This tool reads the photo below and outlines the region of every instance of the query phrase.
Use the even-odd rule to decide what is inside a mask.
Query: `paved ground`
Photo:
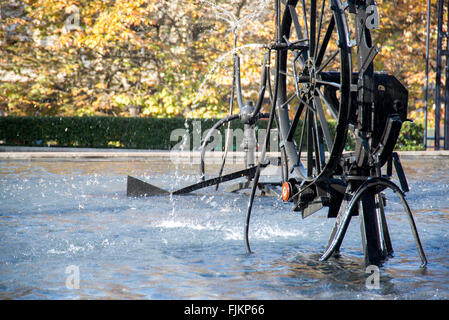
[[[26,147],[0,146],[0,160],[4,160],[8,159],[12,160],[51,159],[105,159],[138,159],[149,160],[153,158],[159,159],[170,158],[183,158],[187,157],[200,158],[200,152],[196,151],[189,152],[185,151],[151,150],[121,149],[74,148],[40,147]],[[442,150],[440,151],[402,151],[398,152],[401,158],[405,159],[442,158],[447,158],[449,162],[449,150]],[[221,159],[223,152],[207,152],[207,158],[211,159]],[[243,158],[245,153],[241,152],[231,152],[235,159]],[[268,157],[275,157],[279,155],[278,153],[269,153]]]

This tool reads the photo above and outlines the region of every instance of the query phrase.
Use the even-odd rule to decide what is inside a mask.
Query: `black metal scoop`
[[[146,197],[153,196],[176,195],[180,195],[189,193],[199,189],[218,184],[224,182],[236,179],[242,177],[247,177],[251,179],[253,178],[256,171],[257,167],[253,167],[246,169],[242,170],[218,177],[202,181],[182,188],[171,192],[162,189],[158,187],[151,184],[130,176],[127,177],[127,197]]]

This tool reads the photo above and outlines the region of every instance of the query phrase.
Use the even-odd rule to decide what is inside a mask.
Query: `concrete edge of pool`
[[[117,149],[78,148],[40,147],[28,147],[0,146],[0,160],[21,160],[44,159],[109,159],[118,160],[122,159],[127,160],[131,159],[139,160],[165,159],[169,158],[190,160],[200,158],[200,151],[180,151],[158,150]],[[444,158],[449,159],[449,150],[441,150],[439,151],[399,151],[398,154],[403,159]],[[217,160],[222,158],[223,152],[206,152],[206,159]],[[244,159],[244,152],[240,151],[228,152],[228,157],[234,157],[234,159]],[[276,157],[280,156],[280,152],[267,152],[268,157]],[[256,154],[260,157],[260,151]]]

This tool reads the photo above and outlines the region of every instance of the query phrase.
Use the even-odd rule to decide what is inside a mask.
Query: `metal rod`
[[[323,20],[324,13],[326,0],[323,0],[322,2],[320,18],[320,21],[318,29],[317,38],[315,47],[314,58],[316,58],[318,54],[318,50],[320,39],[321,32],[322,28]]]
[[[426,52],[425,79],[425,94],[424,101],[425,99],[424,114],[425,119],[424,124],[424,135],[423,140],[424,148],[426,151],[427,147],[427,137],[428,115],[428,92],[429,64],[429,53],[430,31],[430,24],[431,4],[431,0],[427,0],[427,15],[426,38]]]
[[[445,58],[446,65],[445,67],[446,71],[445,78],[445,94],[444,98],[445,98],[444,121],[443,127],[444,137],[444,142],[443,146],[444,150],[449,150],[449,119],[448,121],[449,115],[449,79],[448,81],[449,75],[449,57],[446,53]],[[447,9],[446,26],[446,33],[449,29],[449,4]],[[448,39],[446,34],[446,52],[449,48],[449,44]]]
[[[442,26],[444,2],[443,0],[438,0],[438,20],[437,35],[438,33],[437,40],[437,57],[435,93],[435,115],[434,150],[440,150],[440,118],[441,96],[441,62],[442,58],[441,54],[442,44]]]
[[[239,171],[217,177],[199,182],[195,184],[181,188],[181,189],[171,192],[172,195],[180,195],[189,193],[206,187],[214,185],[218,183],[226,182],[232,180],[242,177],[251,177],[255,171],[255,166],[250,168],[244,169]]]
[[[287,141],[292,141],[296,128],[298,124],[299,120],[304,108],[304,104],[302,103],[300,103],[297,109],[293,120],[287,136]]]
[[[241,83],[240,68],[240,59],[239,55],[234,55],[234,66],[235,74],[236,88],[238,107],[239,105],[240,110],[242,110],[244,106],[242,91]]]
[[[327,28],[326,32],[317,57],[316,60],[315,64],[317,67],[322,65],[321,64],[323,59],[329,42],[331,38],[335,25],[335,20],[334,16],[332,16]]]
[[[309,37],[310,41],[310,45],[309,43],[310,48],[309,57],[315,59],[315,55],[316,37],[316,1],[312,0],[311,2],[310,13],[310,35]]]
[[[214,132],[214,130],[216,130],[222,125],[228,122],[239,118],[239,114],[233,114],[221,120],[220,120],[216,123],[214,125],[209,131],[205,138],[203,143],[201,147],[201,157],[200,168],[201,180],[204,180],[205,178],[204,158],[206,150],[206,146],[211,142],[210,139]]]
[[[265,160],[266,151],[267,147],[270,137],[270,133],[274,118],[276,109],[278,92],[279,91],[280,65],[280,52],[277,52],[276,59],[276,74],[273,101],[268,124],[267,129],[267,133],[265,137],[264,147],[262,153],[261,157],[259,160],[254,178],[248,205],[244,231],[244,235],[245,247],[248,254],[252,253],[249,243],[249,226],[252,208],[256,190],[260,176],[261,167]],[[279,43],[281,39],[280,30],[280,0],[275,0],[275,10],[276,30],[276,34],[277,40]]]
[[[230,140],[231,137],[230,132],[231,126],[231,122],[228,122],[226,133],[224,154],[222,159],[222,163],[220,169],[218,177],[221,177],[224,169],[229,148]],[[234,100],[235,92],[236,79],[235,78],[236,71],[235,70],[235,64],[233,64],[234,66],[233,72],[233,76],[231,92],[230,103],[229,115],[230,117],[233,113]],[[236,27],[233,34],[234,36],[234,50],[236,50],[237,44],[237,29]],[[219,186],[218,182],[215,187],[215,190],[218,190]],[[237,51],[235,51],[234,55],[237,55]]]

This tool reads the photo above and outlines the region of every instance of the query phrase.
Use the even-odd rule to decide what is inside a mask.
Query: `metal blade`
[[[338,251],[342,242],[351,218],[351,211],[348,207],[351,201],[351,195],[349,192],[349,187],[348,187],[345,194],[336,219],[327,247],[319,260],[323,261],[327,260],[335,251]]]
[[[140,197],[153,196],[168,195],[171,193],[167,191],[145,182],[133,177],[129,176],[127,178],[127,196],[130,197]]]
[[[218,183],[224,182],[236,179],[243,177],[247,177],[252,178],[256,171],[257,167],[252,167],[247,169],[242,170],[218,177],[199,182],[182,188],[171,192],[161,189],[153,185],[130,176],[128,176],[127,187],[127,196],[132,197],[144,197],[166,195],[180,195],[185,194],[210,186],[214,185]]]
[[[172,192],[173,195],[177,195],[189,193],[196,190],[217,184],[218,183],[224,182],[236,179],[242,177],[248,177],[252,178],[254,176],[257,166],[242,170],[218,177],[206,180],[183,188]]]

